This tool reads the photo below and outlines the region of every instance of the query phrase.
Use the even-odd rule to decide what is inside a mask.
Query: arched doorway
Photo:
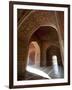
[[[46,63],[47,66],[52,66],[55,63],[57,62],[58,63],[58,65],[61,65],[62,66],[62,58],[61,58],[60,48],[56,46],[51,46],[47,49],[47,51],[46,51],[46,58],[47,58]],[[56,56],[56,59],[53,59],[54,57],[53,56]],[[54,62],[53,60],[55,60]],[[57,61],[56,61],[57,60]]]
[[[28,54],[28,59],[27,64],[30,65],[38,65],[36,66],[40,65],[40,48],[37,42],[36,41],[32,41],[31,43],[30,41]]]
[[[58,46],[51,45],[48,49],[47,47],[46,55],[46,59],[47,57],[46,62],[47,67],[53,68],[50,70],[49,76],[52,78],[63,78],[64,76],[64,70],[62,62],[61,54],[60,49]]]

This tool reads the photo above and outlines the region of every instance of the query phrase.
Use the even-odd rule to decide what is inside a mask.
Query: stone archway
[[[57,57],[58,66],[59,65],[63,66],[62,65],[62,60],[60,50],[60,48],[56,46],[51,45],[47,50],[46,53],[46,58],[47,58],[46,62],[47,66],[52,66],[53,64],[52,57],[55,56]]]
[[[46,55],[47,48],[52,45],[56,45],[60,48],[59,38],[58,33],[55,28],[54,28],[50,26],[42,26],[40,27],[36,30],[32,32],[29,33],[31,33],[30,36],[28,32],[29,37],[28,35],[27,39],[27,41],[25,37],[24,40],[25,38],[24,43],[26,40],[26,42],[23,46],[23,40],[22,42],[23,48],[21,48],[25,50],[22,52],[26,51],[25,52],[23,56],[24,57],[23,60],[23,64],[21,61],[22,72],[24,70],[25,72],[26,68],[28,62],[27,61],[28,59],[32,59],[29,64],[33,64],[31,65],[36,64],[38,63],[40,66],[44,67],[42,66],[47,66],[48,64],[47,59],[49,59],[49,57],[46,57],[48,53]],[[37,60],[36,59],[38,58],[36,52],[37,54],[37,51],[39,48],[36,47],[40,47],[39,53],[40,58],[38,62],[36,62]],[[32,43],[33,51],[29,50],[29,47],[30,43],[31,45]],[[60,53],[58,56],[59,58]],[[22,73],[21,77],[23,75]],[[28,49],[29,51],[28,53]],[[58,51],[60,51],[59,49]],[[62,60],[61,58],[60,60]]]
[[[35,65],[39,66],[40,64],[40,48],[37,42],[36,41],[32,41],[29,45],[28,55],[28,59],[27,64],[30,65]]]
[[[41,51],[40,58],[40,65],[43,66],[44,65],[45,67],[46,63],[46,50],[51,44],[56,45],[59,47],[60,47],[59,38],[58,33],[55,28],[54,28],[50,26],[43,26],[39,27],[36,31],[33,31],[31,37],[29,38],[30,42],[33,41],[39,42],[38,43],[40,47],[40,53]]]

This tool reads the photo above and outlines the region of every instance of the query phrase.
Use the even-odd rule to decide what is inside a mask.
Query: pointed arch
[[[28,55],[28,59],[27,64],[34,65],[40,65],[40,48],[37,42],[36,41],[32,41],[29,45]]]

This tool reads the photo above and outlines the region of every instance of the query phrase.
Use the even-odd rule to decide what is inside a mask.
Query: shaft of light
[[[44,72],[38,69],[32,67],[28,65],[26,68],[26,69],[28,72],[36,74],[45,78],[52,79],[48,76],[49,75]]]
[[[59,72],[58,67],[57,56],[55,55],[52,56],[53,63],[53,67],[55,74],[58,74]]]

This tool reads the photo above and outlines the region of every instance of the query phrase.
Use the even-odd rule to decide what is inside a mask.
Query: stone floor
[[[52,79],[57,79],[64,78],[64,71],[62,66],[58,66],[54,65],[53,66],[43,67],[32,65],[30,67],[37,69],[44,72],[45,73]],[[38,75],[34,73],[32,73],[28,71],[27,70],[25,74],[24,72],[24,77],[22,77],[18,80],[31,80],[44,79],[49,79],[42,76]]]
[[[52,79],[55,78],[53,79],[58,78],[64,78],[64,71],[63,67],[59,65],[57,67],[56,65],[45,67],[41,67],[33,65],[34,66],[30,66],[36,68],[40,70],[41,70],[47,74],[48,74],[48,77],[49,75]]]

